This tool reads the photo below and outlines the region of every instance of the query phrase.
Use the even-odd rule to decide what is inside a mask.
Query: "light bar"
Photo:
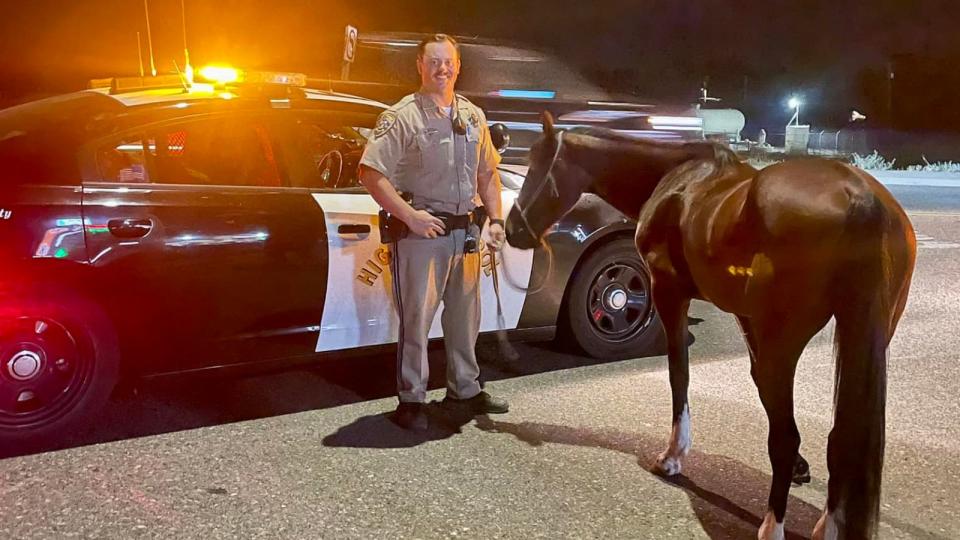
[[[556,95],[556,91],[544,90],[518,90],[502,89],[490,93],[490,95],[508,98],[531,99],[554,99]]]
[[[698,117],[662,116],[650,116],[649,119],[650,124],[656,125],[657,124],[668,124],[676,126],[702,126],[702,119]]]
[[[624,102],[600,101],[587,101],[588,105],[601,106],[613,106],[631,108],[638,109],[647,108],[651,108],[655,105]]]
[[[110,94],[120,94],[138,91],[164,89],[185,89],[185,81],[178,75],[163,75],[154,77],[115,77],[108,79],[99,79],[91,81],[91,88],[96,88],[110,80],[109,89]]]
[[[696,117],[662,116],[650,116],[648,119],[649,124],[656,130],[693,131],[698,131],[702,130],[703,122],[702,118]]]
[[[584,110],[561,115],[557,120],[569,122],[610,122],[620,120],[645,116],[645,113],[637,111],[609,110]]]
[[[370,39],[363,39],[360,43],[361,46],[365,46],[370,44],[379,45],[384,45],[398,47],[417,47],[419,42],[407,41],[397,41]]]
[[[199,74],[203,79],[220,84],[226,84],[236,82],[240,79],[240,73],[237,69],[226,66],[219,66],[212,65],[203,67],[199,70]]]
[[[301,73],[287,72],[266,72],[253,71],[246,72],[243,81],[248,83],[271,84],[299,86],[301,87],[306,86],[306,75]]]

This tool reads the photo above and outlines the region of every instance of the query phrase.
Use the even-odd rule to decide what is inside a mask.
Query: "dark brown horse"
[[[664,474],[678,474],[691,443],[688,398],[687,312],[691,299],[702,299],[737,317],[751,356],[751,373],[769,420],[768,450],[773,472],[767,512],[758,534],[761,539],[784,537],[783,521],[793,472],[799,456],[800,436],[793,414],[793,389],[796,364],[806,344],[833,317],[835,321],[834,425],[828,440],[829,491],[825,510],[814,531],[814,538],[870,538],[877,530],[884,445],[887,349],[906,302],[915,259],[915,235],[907,216],[891,194],[870,175],[845,163],[822,159],[793,160],[756,171],[724,146],[708,143],[670,143],[626,138],[606,130],[577,128],[557,133],[548,114],[543,115],[543,136],[531,149],[528,177],[506,223],[507,240],[517,248],[537,247],[544,232],[570,209],[584,192],[595,193],[627,215],[638,217],[636,243],[651,272],[653,299],[666,331],[673,404],[671,441],[656,463]]]

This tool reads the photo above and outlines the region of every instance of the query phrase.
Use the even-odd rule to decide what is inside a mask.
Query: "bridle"
[[[559,154],[562,147],[562,139],[564,132],[560,131],[557,138],[557,147],[543,180],[531,197],[531,200],[536,200],[547,185],[550,185],[550,192],[553,198],[559,198],[559,194],[555,178],[552,171],[558,160]],[[526,215],[526,211],[520,204],[519,197],[514,201],[514,205],[517,209],[523,225],[527,233],[535,243],[541,243],[542,240],[534,235],[532,228]]]
[[[505,279],[516,289],[524,291],[528,294],[534,294],[542,290],[549,280],[553,264],[553,252],[549,245],[542,237],[538,238],[534,235],[526,214],[526,210],[519,204],[519,196],[514,202],[514,206],[517,210],[525,229],[535,243],[541,245],[547,253],[548,267],[541,285],[535,288],[521,286],[511,275],[505,263],[505,258],[501,259],[500,263],[503,267]],[[563,131],[559,131],[557,139],[557,147],[543,180],[530,199],[535,200],[549,183],[551,197],[560,198],[555,178],[552,171],[558,159],[562,144]]]

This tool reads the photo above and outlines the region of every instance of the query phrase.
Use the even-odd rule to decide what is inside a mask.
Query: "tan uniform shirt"
[[[493,146],[485,117],[481,109],[462,96],[456,96],[456,110],[453,115],[459,114],[466,126],[466,135],[454,134],[453,119],[429,99],[419,94],[410,94],[379,116],[374,133],[368,140],[360,163],[378,171],[385,176],[398,191],[413,194],[413,208],[464,215],[478,205],[477,177],[494,171],[501,158]]]

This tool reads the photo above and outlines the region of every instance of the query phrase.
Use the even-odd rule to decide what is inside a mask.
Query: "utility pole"
[[[894,81],[895,77],[894,66],[894,61],[887,61],[886,86],[886,104],[885,102],[886,115],[889,126],[895,128],[896,121],[893,103],[894,97]]]

